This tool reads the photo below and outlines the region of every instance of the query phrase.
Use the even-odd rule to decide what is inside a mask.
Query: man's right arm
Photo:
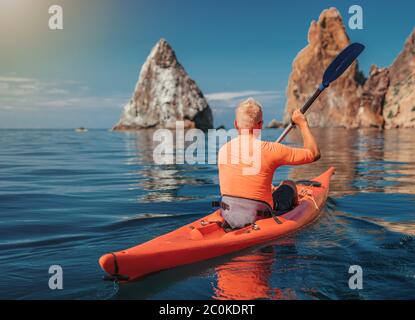
[[[295,125],[300,129],[303,139],[303,148],[309,150],[312,154],[315,162],[321,158],[320,150],[314,137],[310,130],[307,120],[304,114],[302,114],[300,110],[295,110],[292,116],[292,120]]]
[[[301,131],[303,139],[304,148],[295,148],[276,142],[272,144],[272,149],[271,156],[274,162],[277,166],[282,165],[301,165],[311,163],[317,161],[320,157],[320,151],[316,142],[310,130],[306,119],[302,113],[298,110],[293,113],[292,119],[296,126],[298,126]]]

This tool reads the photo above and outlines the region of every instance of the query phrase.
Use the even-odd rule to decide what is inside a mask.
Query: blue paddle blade
[[[325,87],[329,86],[329,84],[335,80],[344,73],[344,72],[356,59],[365,48],[365,46],[359,43],[352,43],[343,50],[332,62],[326,70],[323,76],[323,80],[322,85]]]

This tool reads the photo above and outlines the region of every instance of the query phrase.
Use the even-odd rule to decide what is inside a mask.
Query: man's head
[[[248,99],[240,103],[237,107],[235,113],[236,115],[234,123],[236,129],[241,130],[246,129],[244,130],[262,129],[263,121],[263,117],[262,108],[261,104],[252,98],[248,98]]]

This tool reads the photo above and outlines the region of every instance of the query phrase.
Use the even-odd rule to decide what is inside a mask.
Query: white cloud
[[[5,106],[0,106],[0,109],[5,110],[11,110],[15,109],[15,107],[10,105],[3,105]]]
[[[19,110],[38,109],[46,107],[50,108],[79,107],[97,107],[120,108],[129,100],[129,94],[119,94],[109,97],[105,97],[88,94],[90,89],[81,83],[72,80],[50,81],[45,81],[33,78],[25,77],[20,77],[14,74],[10,75],[0,75],[0,108],[3,110]]]
[[[224,92],[211,93],[205,95],[213,112],[215,120],[215,125],[223,124],[226,126],[232,126],[234,118],[234,109],[240,101],[247,99],[248,97],[252,97],[261,103],[263,107],[265,119],[281,118],[283,113],[283,108],[285,97],[281,92],[277,91],[244,90],[246,91]]]
[[[47,93],[53,95],[60,95],[65,94],[63,95],[69,94],[68,90],[67,90],[60,88],[52,88],[48,90]]]
[[[234,100],[241,99],[241,100],[248,97],[268,97],[279,98],[280,96],[279,92],[273,91],[265,91],[249,90],[245,90],[247,91],[227,92],[221,92],[206,94],[205,97],[210,101],[230,101]]]
[[[34,80],[35,79],[21,77],[17,77],[13,75],[9,75],[11,76],[0,76],[0,82],[6,82],[11,83],[9,82],[16,83],[22,83],[33,82]]]
[[[112,97],[114,98],[92,96],[84,97],[70,97],[59,99],[48,100],[40,101],[36,102],[36,105],[40,107],[71,107],[75,108],[80,107],[90,107],[113,108],[122,108],[125,104],[127,100],[123,97]]]
[[[283,97],[279,91],[274,91],[244,90],[246,91],[226,92],[221,92],[206,94],[205,96],[212,108],[220,110],[224,108],[235,108],[238,103],[243,100],[249,98],[247,97],[252,97],[259,101],[263,106],[265,108],[272,107],[273,109],[276,105],[281,103],[281,98]]]

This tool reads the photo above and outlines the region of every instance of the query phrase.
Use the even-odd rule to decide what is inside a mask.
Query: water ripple
[[[1,298],[22,299],[46,298],[51,299],[137,299],[208,299],[240,298],[261,299],[406,299],[415,297],[415,161],[415,148],[412,131],[404,130],[377,131],[371,130],[313,129],[322,151],[322,159],[311,165],[278,169],[273,183],[289,178],[295,180],[311,178],[331,166],[337,167],[326,208],[317,222],[299,232],[268,244],[231,255],[155,274],[133,284],[117,286],[101,282],[102,273],[97,262],[101,254],[130,247],[175,229],[200,217],[211,211],[210,202],[217,199],[219,192],[216,165],[179,165],[157,166],[151,161],[154,148],[151,130],[134,133],[116,133],[105,130],[91,130],[86,134],[78,134],[71,130],[0,130],[0,252],[0,266],[6,270],[0,280]],[[65,275],[65,289],[59,292],[47,290],[48,268],[53,264],[62,265]],[[358,291],[348,289],[349,265],[360,264],[365,274],[364,290]],[[295,145],[302,143],[298,131],[289,136],[288,144]],[[276,139],[280,130],[264,130],[263,138]]]

